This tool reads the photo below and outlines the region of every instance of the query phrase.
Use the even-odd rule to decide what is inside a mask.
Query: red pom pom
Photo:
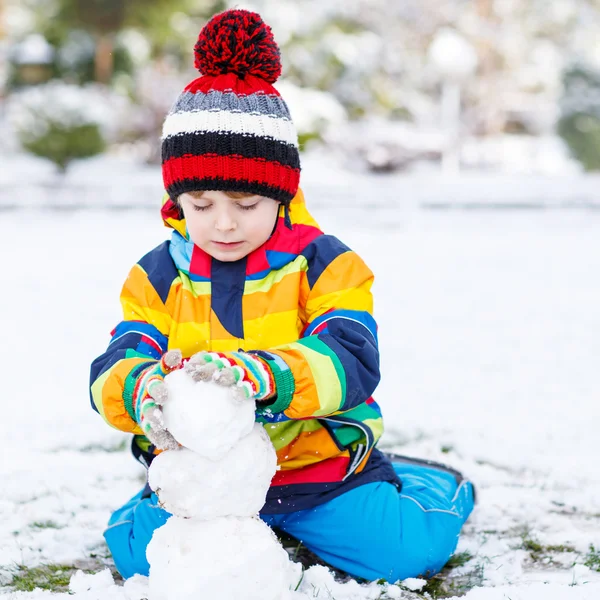
[[[249,74],[259,77],[271,84],[277,80],[281,73],[280,51],[275,41],[270,27],[266,25],[258,14],[253,12],[238,9],[226,11],[213,17],[201,31],[194,49],[195,59],[195,66],[201,74],[214,76],[231,73],[242,79]]]

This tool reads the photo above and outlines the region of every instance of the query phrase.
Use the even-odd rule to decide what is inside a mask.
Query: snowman
[[[148,548],[150,600],[197,600],[201,598],[225,600],[286,600],[291,597],[290,588],[297,579],[299,566],[292,563],[271,529],[258,517],[277,466],[275,450],[263,426],[255,421],[256,404],[228,374],[210,368],[199,353],[190,359],[184,369],[178,369],[166,376],[159,409],[164,433],[172,438],[162,446],[170,448],[154,458],[149,470],[149,484],[157,494],[161,506],[173,515],[154,534]]]

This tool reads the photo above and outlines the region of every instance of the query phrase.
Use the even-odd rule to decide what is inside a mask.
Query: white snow
[[[183,517],[192,517],[200,519],[211,519],[222,516],[247,516],[257,514],[262,507],[272,478],[276,470],[276,454],[263,426],[255,423],[253,430],[236,444],[232,449],[219,460],[212,460],[187,449],[164,452],[154,459],[149,471],[150,485],[155,490],[160,489],[159,495],[161,504],[168,511]],[[204,419],[210,413],[205,410]]]
[[[257,517],[277,468],[276,452],[263,426],[255,422],[256,401],[240,396],[237,384],[226,386],[217,382],[222,373],[215,370],[211,380],[194,381],[194,372],[186,370],[173,371],[164,379],[168,395],[163,407],[166,427],[177,440],[186,447],[159,455],[149,468],[149,483],[158,496],[161,505],[173,514],[164,525],[155,531],[148,547],[147,556],[150,565],[149,588],[152,600],[195,600],[199,598],[219,598],[223,600],[286,600],[291,586],[298,584],[300,567],[290,564],[289,557],[270,528]]]
[[[201,598],[211,598],[259,600],[285,600],[282,591],[288,588],[292,573],[288,555],[278,542],[272,530],[263,522],[257,518],[222,517],[206,521],[198,519],[182,519],[172,516],[166,524],[156,531],[148,547],[147,554],[151,566],[150,577],[150,599],[155,600],[197,600]]]
[[[583,566],[591,544],[600,549],[600,473],[598,469],[598,358],[600,354],[600,212],[592,210],[518,210],[424,211],[417,208],[424,198],[447,198],[449,207],[458,206],[462,186],[467,186],[472,200],[525,198],[528,190],[541,202],[571,198],[575,206],[580,189],[592,199],[593,179],[540,179],[500,180],[481,177],[448,183],[433,177],[401,180],[349,177],[342,181],[333,168],[325,188],[313,187],[307,198],[321,224],[363,255],[376,274],[375,309],[382,353],[383,380],[375,395],[387,418],[383,446],[407,454],[442,460],[464,470],[478,485],[479,505],[465,527],[458,550],[474,557],[453,573],[471,579],[477,587],[463,596],[468,600],[597,600],[600,596],[600,573]],[[0,583],[6,586],[19,565],[62,564],[88,569],[111,564],[101,535],[110,513],[143,486],[143,470],[120,445],[129,438],[109,428],[90,408],[87,393],[89,363],[108,344],[109,332],[120,317],[118,294],[131,265],[166,235],[155,211],[54,211],[25,209],[0,214],[0,247],[5,276],[0,302],[3,376],[0,523]],[[398,587],[336,583],[324,569],[307,570],[295,598],[344,599],[415,598]],[[75,599],[136,600],[147,597],[147,580],[141,576],[115,586],[106,575],[80,575],[74,582]],[[523,547],[524,535],[545,545],[569,545],[575,551],[549,552],[535,562]],[[74,597],[42,591],[16,593],[3,586],[0,593],[16,600]]]
[[[168,375],[165,379],[169,400],[163,408],[165,426],[182,445],[211,460],[218,460],[226,455],[238,441],[252,431],[255,420],[255,401],[243,400],[234,395],[232,388],[219,385],[212,382],[196,382],[181,369]]]
[[[347,115],[344,107],[332,94],[318,90],[299,87],[290,81],[282,80],[275,85],[287,104],[298,134],[321,133],[328,129],[338,127],[347,120]]]
[[[105,86],[98,84],[89,84],[84,87],[52,79],[49,83],[29,87],[24,91],[12,94],[7,106],[8,121],[22,139],[35,139],[44,135],[52,124],[64,127],[71,127],[94,124],[98,126],[107,139],[113,140],[128,118],[132,103],[123,95],[115,93]]]

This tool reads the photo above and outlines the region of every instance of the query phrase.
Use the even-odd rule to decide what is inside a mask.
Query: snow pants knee
[[[374,482],[357,487],[317,507],[292,513],[260,516],[267,524],[297,539],[328,564],[351,575],[368,580],[384,579],[391,582],[420,575],[430,576],[440,571],[455,550],[461,528],[474,506],[474,489],[471,483],[454,471],[441,465],[399,456],[390,456],[402,484],[401,490],[389,482]],[[149,567],[145,552],[154,530],[165,523],[170,514],[159,507],[155,494],[140,492],[113,514],[104,535],[119,572],[126,578],[138,573],[148,575]]]
[[[440,571],[456,549],[460,531],[474,506],[474,489],[472,484],[455,471],[440,465],[398,456],[391,456],[392,463],[402,483],[401,492],[389,482],[374,482],[356,488],[316,508],[282,515],[261,515],[270,526],[278,528],[297,539],[328,564],[351,575],[368,580],[384,579],[391,582],[421,575],[430,576]]]

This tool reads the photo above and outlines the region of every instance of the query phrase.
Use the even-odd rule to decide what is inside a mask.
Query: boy
[[[93,363],[91,373],[91,405],[114,427],[133,434],[132,453],[147,467],[160,448],[169,447],[168,433],[143,410],[154,383],[195,354],[221,368],[237,365],[258,405],[257,420],[265,425],[277,452],[279,466],[260,516],[270,525],[294,537],[330,565],[357,577],[392,581],[439,571],[454,551],[461,527],[473,507],[473,486],[458,473],[444,466],[405,458],[386,456],[375,447],[383,431],[380,409],[371,396],[380,379],[377,328],[372,315],[372,273],[362,260],[336,238],[322,233],[306,209],[298,184],[300,168],[296,134],[286,105],[273,86],[280,73],[279,50],[269,29],[256,13],[233,9],[214,17],[203,29],[195,48],[196,64],[202,75],[188,85],[165,120],[162,146],[164,183],[168,196],[161,211],[165,224],[173,229],[172,238],[145,255],[132,269],[120,294],[125,319],[115,328],[108,350]],[[147,486],[112,515],[105,536],[119,572],[125,577],[149,571],[144,551],[153,533],[168,517]],[[206,419],[217,407],[206,406]],[[178,348],[185,361],[173,359]]]

